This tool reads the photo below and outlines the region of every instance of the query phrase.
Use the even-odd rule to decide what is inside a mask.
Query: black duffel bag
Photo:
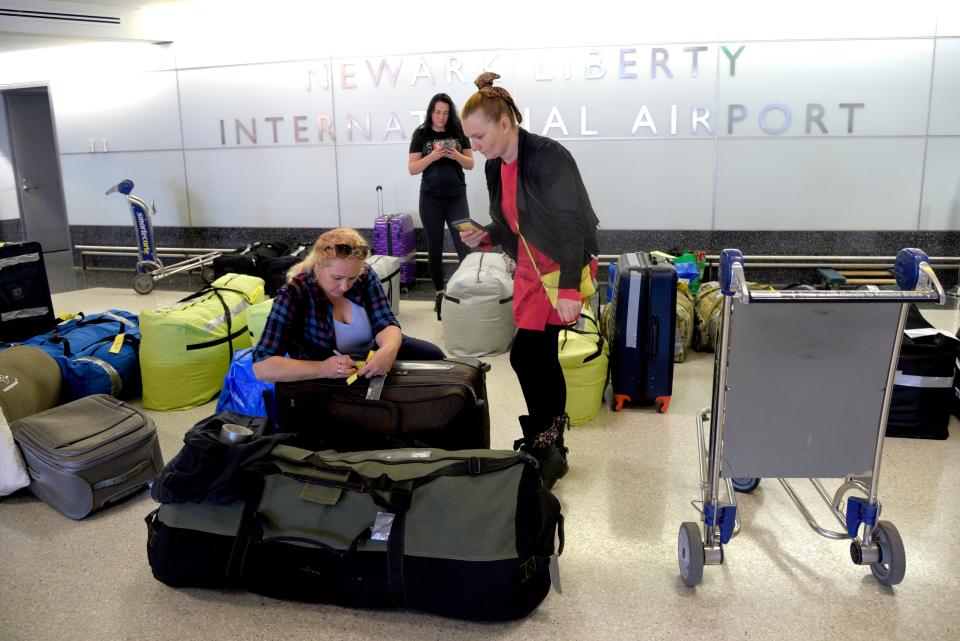
[[[228,273],[243,274],[265,278],[266,262],[270,260],[289,253],[289,248],[286,243],[279,241],[269,241],[251,243],[233,253],[222,254],[213,260],[212,264],[215,280]]]
[[[477,620],[511,620],[527,615],[545,598],[556,575],[564,537],[559,502],[541,483],[536,461],[522,452],[482,450],[452,451],[407,449],[343,454],[310,451],[278,444],[269,456],[243,471],[246,500],[225,504],[188,502],[165,504],[148,516],[148,557],[155,578],[173,587],[243,588],[275,598],[374,608],[399,607],[426,611],[445,616]]]

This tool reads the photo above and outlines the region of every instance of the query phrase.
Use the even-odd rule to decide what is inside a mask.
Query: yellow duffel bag
[[[150,409],[163,410],[191,408],[207,402],[219,392],[235,350],[250,347],[251,340],[247,324],[247,311],[250,306],[264,299],[264,281],[256,276],[227,274],[205,288],[170,307],[144,312],[140,315],[140,363],[143,386],[143,407]]]
[[[592,419],[599,411],[603,403],[603,394],[608,378],[609,347],[601,332],[592,311],[584,306],[580,319],[576,326],[565,328],[560,331],[558,339],[559,360],[563,371],[567,389],[566,410],[570,418],[571,425],[581,425]]]
[[[248,331],[251,341],[251,345],[255,346],[259,343],[265,324],[273,305],[273,298],[266,298],[266,299],[253,305],[248,308],[248,317],[247,319]]]

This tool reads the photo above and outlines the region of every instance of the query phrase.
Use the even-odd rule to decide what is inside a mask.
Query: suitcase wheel
[[[668,411],[671,399],[670,396],[655,397],[655,402],[659,413],[664,413]]]
[[[621,411],[625,402],[629,402],[631,399],[630,395],[614,394],[614,402],[613,411]]]

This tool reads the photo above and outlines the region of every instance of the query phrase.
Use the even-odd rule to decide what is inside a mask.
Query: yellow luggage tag
[[[116,335],[111,347],[108,352],[114,354],[119,354],[122,347],[124,343],[125,334]]]
[[[63,312],[57,316],[57,319],[62,322],[62,321],[66,321],[74,319],[78,317],[82,317],[82,314],[75,313]]]
[[[359,371],[374,354],[374,350],[370,350],[365,360],[355,362],[355,368]],[[358,378],[358,374],[356,372],[346,379],[346,384],[349,385],[353,384]]]

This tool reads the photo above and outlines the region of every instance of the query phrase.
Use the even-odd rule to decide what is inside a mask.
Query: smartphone
[[[485,227],[476,221],[469,218],[452,221],[451,225],[460,232],[486,231]]]
[[[444,139],[440,140],[435,140],[433,143],[433,148],[436,149],[442,148],[452,150],[456,150],[456,140],[452,139]]]

